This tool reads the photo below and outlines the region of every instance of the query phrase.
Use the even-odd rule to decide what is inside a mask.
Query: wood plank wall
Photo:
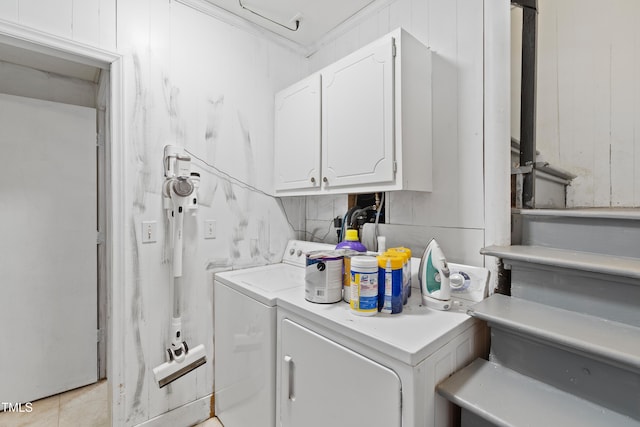
[[[12,22],[53,34],[60,37],[111,51],[116,51],[116,0],[49,0],[45,1],[31,0],[2,0],[0,4],[0,18]]]
[[[351,25],[340,37],[328,43],[310,57],[310,72],[317,70],[400,26],[433,50],[433,168],[434,190],[430,193],[401,191],[389,193],[388,224],[436,227],[462,230],[473,244],[469,249],[475,253],[481,248],[484,235],[483,147],[484,33],[483,20],[484,4],[475,0],[396,0]],[[335,237],[333,233],[326,234],[329,221],[337,215],[343,215],[347,207],[347,196],[331,198],[311,196],[307,198],[307,228],[309,235]],[[505,140],[505,151],[508,144]]]
[[[537,147],[545,161],[579,175],[568,189],[567,204],[571,207],[621,207],[640,206],[640,78],[640,28],[635,22],[640,13],[640,2],[629,0],[539,0],[538,100],[537,109]],[[519,130],[518,91],[512,94],[512,135],[517,137]],[[512,9],[512,40],[517,46],[520,10]],[[520,55],[512,49],[512,71],[519,73]],[[519,76],[514,74],[512,90],[519,87]]]

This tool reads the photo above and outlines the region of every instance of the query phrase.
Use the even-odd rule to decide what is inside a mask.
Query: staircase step
[[[623,427],[630,426],[638,427],[640,422],[583,399],[577,397],[497,364],[480,359],[476,360],[437,386],[439,394],[466,410],[496,426],[572,426],[594,427],[611,426]]]
[[[513,212],[530,217],[557,217],[572,218],[595,219],[637,220],[640,220],[640,208],[622,208],[600,207],[598,208],[577,208],[555,209],[514,209]]]
[[[512,210],[512,243],[515,244],[550,247],[619,256],[640,258],[640,245],[636,245],[640,238],[640,208],[588,208],[583,209],[546,209]]]
[[[636,279],[632,282],[640,286],[637,281],[640,277],[640,258],[616,256],[571,250],[529,245],[514,245],[512,246],[492,246],[481,249],[481,254],[495,256],[503,259],[558,267],[625,277]]]
[[[501,258],[507,268],[511,269],[511,296],[573,311],[580,312],[635,326],[640,327],[640,259],[620,257],[534,246],[516,246],[502,247],[492,246],[481,250],[482,254],[495,256]]]
[[[640,328],[588,315],[557,308],[513,297],[495,294],[470,308],[469,315],[487,321],[490,327],[499,327],[552,343],[582,354],[606,361],[634,372],[640,373]]]
[[[640,328],[531,302],[514,297],[495,295],[472,308],[472,315],[488,321],[491,328],[491,343],[490,360],[522,374],[584,399],[591,401],[617,412],[640,420]]]

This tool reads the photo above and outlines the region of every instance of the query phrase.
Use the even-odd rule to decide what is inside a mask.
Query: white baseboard
[[[137,425],[139,427],[162,427],[171,426],[180,427],[178,426],[188,427],[204,421],[210,418],[211,412],[211,394],[189,403],[142,423]]]

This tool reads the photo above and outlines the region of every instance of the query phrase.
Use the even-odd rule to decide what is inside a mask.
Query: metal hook
[[[289,27],[289,26],[282,24],[262,15],[247,7],[243,5],[241,0],[238,0],[239,4],[241,8],[266,20],[294,32],[298,30],[299,28],[300,22],[299,18],[295,20],[295,27],[294,29]]]

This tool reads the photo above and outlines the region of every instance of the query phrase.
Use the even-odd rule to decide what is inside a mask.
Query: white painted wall
[[[390,192],[388,223],[414,225],[457,230],[453,233],[442,233],[453,237],[450,241],[439,242],[445,251],[447,246],[461,244],[472,245],[475,256],[452,261],[474,263],[483,263],[478,251],[485,243],[484,178],[484,61],[484,3],[473,0],[397,0],[377,10],[366,19],[358,22],[341,37],[327,45],[310,57],[310,72],[319,69],[396,28],[400,25],[433,50],[433,193],[407,192]],[[307,198],[307,236],[322,237],[326,234],[330,218],[344,215],[347,204],[346,196],[323,200],[316,196]],[[465,237],[462,242],[453,240],[459,229]],[[503,149],[508,152],[508,134]],[[327,237],[335,240],[335,234],[332,230]]]
[[[33,0],[2,0],[0,4],[0,19],[8,21],[45,32],[66,39],[111,51],[116,51],[116,0],[49,0],[45,1]]]
[[[640,29],[635,21],[640,12],[640,2],[625,0],[562,0],[539,0],[538,31],[537,147],[544,159],[557,166],[579,175],[568,189],[567,202],[569,206],[627,207],[640,205],[640,102]],[[512,94],[512,117],[518,117],[519,93]],[[520,25],[513,25],[514,41],[519,37]],[[514,64],[513,69],[519,71],[519,54],[513,56]],[[518,133],[519,124],[515,122],[511,132]]]
[[[130,240],[127,269],[125,324],[129,326],[124,347],[126,395],[124,401],[127,425],[135,425],[200,398],[205,398],[213,391],[213,317],[212,272],[278,261],[288,239],[294,235],[280,201],[267,195],[273,189],[273,93],[302,76],[304,59],[255,34],[233,26],[177,2],[147,0],[121,2],[118,6],[118,48],[125,56],[126,178],[129,190],[126,217],[130,219],[126,232]],[[185,287],[183,333],[189,345],[206,344],[208,364],[161,391],[154,382],[150,369],[164,362],[171,309],[171,299],[165,227],[161,226],[158,244],[145,245],[140,242],[142,220],[153,220],[165,225],[161,202],[162,168],[162,148],[167,143],[183,146],[193,153],[194,165],[201,174],[200,198],[201,208],[186,224]],[[202,229],[205,219],[217,221],[217,239],[204,241]]]
[[[98,0],[88,1],[56,0],[45,4],[31,0],[12,0],[0,3],[0,18],[59,36],[123,54],[124,139],[122,148],[126,164],[122,165],[125,208],[124,283],[115,283],[117,294],[124,293],[124,304],[115,311],[124,313],[124,341],[117,350],[125,370],[115,385],[114,425],[167,425],[161,414],[206,397],[213,391],[212,271],[277,261],[288,238],[327,234],[329,219],[346,211],[346,199],[293,198],[278,200],[264,194],[272,191],[273,93],[392,29],[401,25],[434,49],[434,111],[434,193],[394,193],[390,215],[393,223],[455,228],[470,238],[493,242],[485,236],[483,193],[483,3],[470,0],[398,0],[380,9],[308,60],[243,25],[230,24],[173,0],[120,0]],[[163,362],[171,309],[170,283],[161,195],[163,146],[168,143],[180,145],[194,153],[194,164],[202,176],[199,213],[186,222],[184,333],[191,345],[206,344],[209,362],[194,373],[161,390],[154,384],[151,369]],[[155,220],[160,224],[157,244],[141,244],[141,221]],[[212,241],[202,239],[203,220],[217,220],[218,237]],[[304,228],[305,218],[322,220],[322,230],[296,233]],[[508,140],[503,150],[508,154]],[[174,417],[172,423],[184,421]]]
[[[124,313],[124,342],[114,342],[117,357],[123,360],[112,365],[125,367],[123,373],[109,372],[114,385],[114,425],[168,425],[191,424],[196,417],[209,414],[209,396],[213,390],[213,319],[212,272],[278,261],[286,243],[304,224],[303,205],[300,200],[283,202],[267,195],[273,191],[273,97],[275,92],[303,76],[307,68],[305,59],[243,26],[234,26],[175,1],[155,0],[125,0],[116,4],[116,0],[83,2],[57,1],[46,3],[21,0],[1,3],[0,18],[63,38],[118,52],[123,55],[124,139],[122,148],[126,164],[117,166],[124,171],[125,228],[117,231],[126,237],[124,255],[125,281],[114,284],[124,296],[124,307],[117,307],[116,313]],[[168,143],[184,146],[194,154],[194,169],[201,173],[200,209],[196,216],[187,220],[184,270],[183,335],[190,345],[205,344],[209,363],[162,390],[154,383],[152,369],[165,361],[168,329],[172,311],[165,218],[161,200],[162,168],[162,148]],[[158,243],[143,245],[140,241],[142,220],[158,221],[159,227]],[[186,417],[162,416],[171,410],[196,401],[205,402]],[[202,233],[204,219],[217,220],[217,239],[204,241]],[[78,28],[78,20],[92,24]]]

